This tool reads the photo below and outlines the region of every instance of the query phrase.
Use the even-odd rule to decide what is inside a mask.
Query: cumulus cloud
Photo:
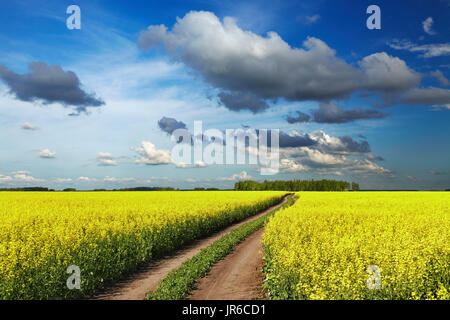
[[[95,178],[91,178],[83,176],[80,176],[77,180],[84,182],[94,182],[98,180]]]
[[[247,180],[254,178],[248,174],[246,171],[242,171],[242,172],[238,174],[234,174],[230,177],[221,177],[216,179],[216,180],[221,181],[230,181]]]
[[[186,124],[181,121],[177,121],[177,120],[173,118],[163,117],[158,121],[158,125],[160,129],[170,135],[176,130],[179,129],[184,129],[188,130]]]
[[[14,180],[25,182],[39,182],[44,181],[43,179],[39,179],[34,177],[30,175],[26,172],[15,172],[13,176]]]
[[[348,136],[339,137],[330,135],[321,130],[309,134],[310,138],[316,142],[313,145],[290,148],[280,148],[280,172],[285,173],[314,172],[319,174],[338,175],[342,175],[346,173],[350,175],[359,174],[379,174],[388,177],[394,177],[393,173],[388,169],[381,166],[373,162],[383,160],[381,157],[373,155],[368,141],[356,141]]]
[[[268,32],[266,36],[261,36],[250,31],[241,29],[233,18],[225,17],[222,21],[211,12],[191,11],[177,21],[170,31],[165,25],[152,25],[140,33],[138,44],[141,49],[149,50],[161,43],[170,55],[199,73],[206,82],[221,90],[219,97],[220,102],[232,111],[249,110],[254,113],[263,111],[269,108],[264,100],[282,98],[291,101],[299,101],[312,100],[324,102],[348,97],[359,90],[363,90],[391,97],[405,91],[418,88],[422,78],[420,74],[409,68],[405,62],[384,52],[374,53],[364,58],[354,66],[336,56],[336,52],[320,39],[308,36],[301,48],[292,47],[275,32]],[[426,57],[442,54],[445,48],[411,48],[411,50],[423,50]]]
[[[432,29],[433,24],[434,22],[432,17],[428,17],[427,19],[422,22],[422,24],[424,32],[430,35],[434,35],[436,34]]]
[[[32,124],[28,122],[24,122],[21,127],[21,129],[26,130],[30,130],[32,131],[40,129],[37,126],[33,125]]]
[[[0,174],[0,183],[10,181],[12,180],[12,177],[11,176],[7,176],[2,174]]]
[[[362,59],[359,64],[364,73],[366,81],[366,88],[370,90],[380,91],[386,93],[393,93],[402,91],[419,86],[422,77],[416,72],[410,69],[403,60],[391,56],[384,52],[381,53],[376,53],[368,56]]]
[[[208,166],[206,162],[202,161],[196,161],[195,163],[190,165],[182,162],[176,164],[176,167],[179,168],[185,169],[186,168],[204,168]]]
[[[269,108],[269,105],[263,100],[256,95],[249,92],[242,92],[232,92],[230,93],[222,92],[218,94],[221,103],[229,110],[234,111],[248,110],[255,114],[263,111]]]
[[[40,158],[51,159],[56,158],[56,153],[48,149],[44,149],[40,151],[39,156]]]
[[[167,31],[167,26],[151,26],[141,32],[138,44],[141,49],[148,50],[161,42],[172,55],[199,72],[205,80],[217,87],[231,91],[248,91],[262,98],[271,98],[284,97],[290,100],[322,99],[346,96],[358,87],[359,71],[335,56],[335,51],[331,49],[322,41],[316,38],[308,38],[304,43],[305,49],[291,48],[276,32],[269,32],[265,38],[251,32],[240,29],[233,18],[228,17],[224,18],[223,23],[211,12],[196,12],[192,11],[183,18],[177,20],[171,31]]]
[[[153,143],[146,141],[142,141],[142,147],[135,148],[133,149],[143,157],[135,161],[135,163],[143,163],[149,165],[155,165],[168,164],[173,163],[170,152],[169,150],[157,149]]]
[[[30,102],[38,101],[44,104],[60,103],[66,106],[71,106],[75,108],[75,114],[86,112],[88,107],[99,107],[105,104],[102,100],[98,98],[93,94],[89,94],[82,89],[82,85],[77,75],[71,71],[64,71],[59,65],[49,65],[44,62],[32,62],[28,64],[29,72],[24,74],[19,74],[9,69],[4,65],[0,65],[0,77],[9,88],[9,92],[15,96],[18,100]]]
[[[36,177],[31,176],[29,172],[27,171],[16,171],[8,175],[0,174],[0,184],[3,183],[12,183],[16,182],[23,183],[33,183],[45,181],[44,179],[34,178]]]
[[[97,156],[96,160],[99,166],[116,166],[118,165],[117,161],[114,156],[110,153],[106,152],[99,152],[98,156]]]
[[[281,172],[290,173],[296,173],[306,171],[308,170],[308,168],[301,164],[297,163],[293,160],[289,159],[280,159],[280,161],[279,168]]]
[[[377,110],[366,110],[358,107],[356,108],[347,110],[340,106],[339,106],[332,102],[328,103],[320,103],[319,108],[315,110],[311,110],[312,117],[302,112],[297,111],[297,116],[287,116],[286,121],[291,124],[295,123],[310,122],[323,123],[327,123],[331,124],[352,122],[353,121],[367,119],[379,119],[384,118],[388,115]]]
[[[357,159],[352,162],[352,166],[349,169],[354,172],[361,173],[371,173],[388,174],[392,174],[392,171],[377,164],[367,159]]]
[[[366,141],[356,141],[349,136],[344,136],[340,137],[328,135],[328,134],[321,130],[311,132],[310,137],[317,143],[313,146],[317,149],[327,153],[342,154],[362,154],[370,152],[371,150],[369,143]]]

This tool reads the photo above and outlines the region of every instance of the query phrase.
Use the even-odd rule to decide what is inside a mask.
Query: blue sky
[[[449,1],[324,1],[102,1],[9,1],[0,3],[0,153],[0,187],[29,186],[39,185],[59,189],[70,187],[81,189],[145,186],[169,186],[187,188],[198,186],[228,188],[241,179],[339,179],[359,182],[364,189],[450,189],[450,129],[450,42]],[[261,177],[258,165],[217,165],[177,166],[166,159],[167,153],[174,145],[168,133],[174,127],[185,127],[192,133],[195,120],[202,120],[204,129],[236,129],[241,127],[279,129],[284,138],[280,152],[280,173]],[[375,3],[381,8],[381,30],[369,30],[366,26],[366,7]],[[68,30],[66,8],[73,3],[81,8],[81,30]]]

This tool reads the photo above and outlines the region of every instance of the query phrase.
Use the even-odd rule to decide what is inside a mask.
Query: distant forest
[[[248,180],[250,181],[240,181],[235,184],[235,190],[245,190],[256,191],[269,190],[292,191],[346,191],[350,190],[351,185],[351,190],[355,191],[359,191],[359,184],[354,182],[350,183],[345,181],[331,180],[295,180],[285,181],[281,180],[273,181],[265,181],[261,183],[254,181]]]

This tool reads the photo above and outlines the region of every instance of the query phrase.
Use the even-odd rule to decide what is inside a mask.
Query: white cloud
[[[366,83],[367,89],[391,93],[401,91],[418,86],[421,80],[421,76],[417,73],[409,68],[405,62],[397,57],[393,57],[384,52],[383,52],[370,55],[362,59],[359,64],[364,71],[366,79]]]
[[[99,166],[117,166],[118,164],[116,160],[111,153],[105,152],[99,152],[99,153],[96,159]]]
[[[304,166],[300,164],[295,162],[294,160],[288,159],[280,159],[280,163],[279,168],[281,172],[294,173],[299,172],[306,171],[309,169]]]
[[[339,155],[335,155],[322,152],[316,149],[312,149],[308,147],[304,147],[300,148],[300,150],[305,152],[305,158],[309,161],[314,163],[317,165],[332,165],[345,164],[346,160],[345,156]]]
[[[433,24],[434,22],[432,17],[428,17],[427,19],[422,22],[423,28],[423,29],[426,33],[430,35],[434,35],[436,34],[432,29]]]
[[[354,161],[353,160],[350,170],[359,173],[370,173],[389,174],[393,174],[390,170],[380,166],[371,161],[367,159],[358,159]]]
[[[24,122],[21,127],[21,129],[26,130],[32,130],[32,131],[40,129],[37,126],[33,125],[32,124],[28,122]]]
[[[3,182],[10,181],[13,179],[9,176],[6,176],[2,174],[0,174],[0,183]]]
[[[54,182],[59,183],[66,183],[74,181],[70,178],[56,178],[55,177]]]
[[[204,168],[208,166],[206,162],[202,161],[196,161],[195,164],[191,165],[181,162],[176,164],[176,167],[179,168]]]
[[[104,181],[111,182],[129,182],[134,181],[137,179],[130,177],[118,178],[106,176],[104,179]]]
[[[39,179],[29,175],[26,173],[17,173],[13,175],[14,179],[18,181],[31,182],[37,182],[44,181],[43,179]]]
[[[392,48],[398,50],[406,50],[411,52],[415,52],[422,53],[420,56],[424,58],[429,58],[450,55],[450,43],[430,44],[422,45],[418,45],[407,40],[401,40],[395,39],[387,44]]]
[[[411,89],[418,89],[423,76],[409,68],[405,61],[382,52],[372,54],[364,58],[355,66],[337,57],[336,52],[323,41],[317,38],[309,37],[304,41],[302,48],[292,47],[275,32],[268,32],[266,36],[261,36],[250,31],[241,29],[233,18],[227,16],[221,21],[214,13],[202,11],[192,11],[178,19],[170,31],[165,25],[152,25],[140,33],[138,45],[142,50],[150,50],[159,43],[163,44],[169,54],[200,74],[206,82],[221,90],[219,97],[232,97],[233,106],[228,108],[234,111],[248,110],[255,112],[264,110],[264,99],[282,98],[292,101],[303,101],[310,100],[323,101],[344,98],[357,91],[364,90],[382,94],[384,98],[398,99],[397,95]],[[394,42],[390,44],[392,48],[421,52],[427,57],[450,54],[450,44],[417,46],[410,43]],[[258,103],[251,107],[245,102],[250,94]]]
[[[281,148],[280,153],[281,157],[280,162],[280,171],[285,173],[308,172],[321,174],[341,176],[345,174],[380,174],[390,177],[394,176],[391,171],[371,161],[366,158],[379,159],[383,159],[380,157],[375,157],[371,151],[369,144],[365,141],[358,142],[348,136],[340,137],[332,136],[321,130],[312,132],[309,137],[317,142],[310,146],[303,146],[292,148]]]
[[[135,163],[143,163],[149,165],[153,165],[168,164],[173,163],[170,152],[169,150],[157,149],[153,143],[146,141],[142,141],[142,147],[134,148],[134,150],[138,152],[143,157],[135,161]]]
[[[249,174],[245,171],[242,171],[242,172],[238,174],[234,174],[230,177],[221,177],[216,179],[216,180],[221,181],[232,181],[243,180],[247,180],[252,179],[252,176],[248,175]]]
[[[54,158],[56,157],[56,153],[51,151],[48,149],[42,149],[44,150],[40,151],[39,157],[42,158],[44,158],[49,159]]]
[[[93,182],[98,180],[94,178],[84,177],[86,176],[84,176],[80,176],[77,180],[84,182]]]
[[[333,98],[346,96],[359,87],[360,71],[335,56],[335,51],[320,39],[309,37],[303,44],[305,48],[293,48],[275,32],[269,32],[266,37],[262,37],[249,31],[243,30],[237,25],[235,19],[226,16],[221,22],[212,12],[196,12],[192,11],[177,21],[170,32],[164,25],[154,25],[141,32],[138,45],[144,50],[148,50],[155,46],[158,42],[162,42],[171,54],[180,58],[187,65],[196,70],[210,83],[217,87],[233,91],[243,91],[247,88],[252,88],[253,93],[264,98],[284,97],[290,100],[301,100]]]

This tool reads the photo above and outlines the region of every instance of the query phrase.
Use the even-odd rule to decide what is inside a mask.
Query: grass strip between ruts
[[[146,297],[147,300],[176,300],[185,299],[195,287],[196,280],[205,276],[212,266],[220,260],[224,258],[233,251],[234,247],[240,243],[250,235],[258,230],[265,225],[267,219],[280,209],[290,206],[294,201],[290,195],[285,204],[269,213],[252,221],[246,223],[233,230],[207,247],[201,250],[197,255],[186,261],[177,269],[170,272],[161,282],[154,292],[149,292]]]

